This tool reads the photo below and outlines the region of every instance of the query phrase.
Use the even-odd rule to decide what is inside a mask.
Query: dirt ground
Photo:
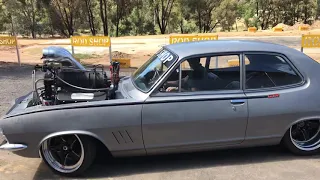
[[[122,58],[131,58],[131,67],[139,67],[162,46],[168,44],[170,35],[152,35],[148,36],[131,36],[115,38],[111,38],[113,57],[119,57],[113,54],[122,53]],[[218,35],[220,39],[246,39],[250,38],[258,41],[262,36],[267,41],[283,44],[291,47],[299,48],[300,40],[295,37],[301,37],[302,34],[320,34],[320,29],[314,29],[309,31],[287,31],[281,32],[263,31],[259,31],[255,33],[247,32],[225,32],[213,33]],[[24,64],[34,64],[41,63],[42,49],[51,46],[60,46],[71,50],[70,41],[69,39],[18,39],[21,62]],[[109,65],[108,55],[109,57],[109,52],[107,48],[95,48],[97,47],[82,48],[76,47],[76,53],[94,54],[98,54],[100,58],[86,59],[81,59],[82,62],[88,64],[100,64]],[[0,49],[1,54],[0,61],[11,62],[17,62],[17,57],[15,47],[11,47],[1,46]],[[320,50],[319,51],[305,52],[316,60],[320,61]],[[294,37],[296,38],[289,38]]]

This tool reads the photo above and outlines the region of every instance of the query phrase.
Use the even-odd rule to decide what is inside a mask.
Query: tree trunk
[[[183,18],[180,22],[180,29],[182,35],[184,33],[183,24]]]
[[[94,16],[92,10],[91,0],[85,0],[86,7],[88,19],[88,21],[92,35],[95,36],[96,34],[96,32],[94,22]]]
[[[35,28],[33,26],[31,29],[32,38],[35,39],[36,39],[36,35]]]
[[[235,23],[236,25],[236,31],[238,32],[237,19]]]
[[[107,13],[107,0],[101,0],[99,1],[100,3],[100,15],[103,27],[104,36],[108,36],[109,32],[108,33],[108,28]]]
[[[116,37],[119,37],[119,22],[117,22],[116,25]]]
[[[35,20],[36,16],[35,11],[36,11],[34,7],[34,1],[33,0],[31,1],[32,13],[32,23],[31,21],[32,25],[31,30],[32,34],[32,38],[35,39],[36,39],[36,21],[35,23],[36,19]]]
[[[116,20],[116,37],[119,37],[119,29],[120,17],[120,13],[119,6],[117,3],[116,8],[116,13],[117,11]]]

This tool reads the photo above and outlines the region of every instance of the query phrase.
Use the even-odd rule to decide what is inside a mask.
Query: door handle
[[[231,104],[236,105],[241,105],[245,103],[247,101],[244,99],[234,99],[236,100],[231,100]]]

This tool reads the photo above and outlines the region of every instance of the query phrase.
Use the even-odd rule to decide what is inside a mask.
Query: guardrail
[[[255,27],[249,27],[248,30],[248,32],[257,32],[257,28]]]
[[[273,32],[283,32],[284,31],[282,27],[274,27],[272,28]]]
[[[303,26],[299,26],[299,31],[308,31],[309,29],[309,27],[307,26],[305,26],[301,25]]]

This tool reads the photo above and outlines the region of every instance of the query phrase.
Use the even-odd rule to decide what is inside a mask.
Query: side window
[[[179,73],[180,73],[178,69],[173,72],[167,81],[162,88],[162,91],[171,92],[177,92],[184,91],[182,92],[199,91],[206,91],[229,90],[240,90],[240,60],[239,55],[223,55],[221,56],[197,57],[184,60],[181,64],[181,80],[179,77]],[[181,90],[178,89],[179,85],[179,82],[181,82]]]
[[[302,80],[298,74],[294,70],[286,61],[283,57],[277,55],[263,54],[245,54],[245,60],[249,62],[246,66],[246,88],[249,89],[267,88],[272,87],[282,86],[294,84],[301,82]]]

